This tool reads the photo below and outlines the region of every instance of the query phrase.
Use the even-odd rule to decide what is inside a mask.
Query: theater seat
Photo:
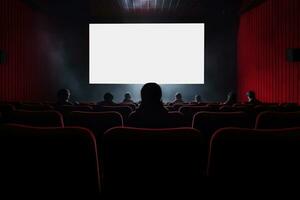
[[[205,135],[205,137],[209,139],[217,129],[227,127],[251,128],[251,122],[248,114],[247,114],[243,112],[200,112],[194,115],[192,127],[198,130]]]
[[[174,112],[168,112],[168,115],[170,119],[170,127],[173,128],[182,127],[186,126],[185,122],[184,121],[184,115],[180,112],[172,111]]]
[[[208,175],[213,176],[224,176],[233,178],[233,177],[244,180],[253,179],[253,178],[261,180],[266,177],[270,177],[277,178],[281,176],[300,176],[300,128],[286,129],[277,130],[273,129],[263,130],[233,128],[225,128],[217,131],[213,136],[211,140],[208,169]]]
[[[1,199],[43,199],[47,198],[54,199],[99,199],[99,194],[100,182],[96,142],[94,137],[88,129],[71,127],[67,128],[41,128],[10,124],[5,125],[0,125],[0,155],[1,159],[0,172],[0,195]]]
[[[49,105],[37,104],[26,104],[20,103],[17,108],[21,110],[36,111],[40,111],[53,110],[53,107]]]
[[[203,179],[205,165],[206,153],[204,155],[202,134],[195,129],[187,128],[165,129],[149,129],[127,128],[117,128],[109,129],[104,135],[103,158],[104,182],[104,191],[109,192],[124,190],[127,192],[156,192],[161,190],[165,192],[175,192],[183,189],[187,189],[199,191],[199,184]]]
[[[126,123],[130,114],[133,110],[130,106],[126,105],[128,106],[97,106],[95,107],[95,111],[99,112],[103,112],[112,111],[120,113],[122,115],[124,122],[125,123]]]
[[[33,111],[18,110],[11,112],[7,115],[6,120],[7,122],[33,126],[46,127],[63,127],[64,125],[63,119],[62,115],[58,112],[54,111]]]
[[[185,120],[185,121],[189,126],[193,126],[192,125],[193,116],[198,112],[205,111],[215,111],[215,108],[214,107],[202,106],[184,106],[179,109],[179,112],[183,113]]]
[[[283,128],[300,127],[300,112],[268,112],[268,111],[259,114],[256,121],[256,129],[278,129]]]
[[[69,120],[71,112],[78,111],[89,112],[93,111],[92,107],[90,106],[82,106],[76,105],[78,106],[67,105],[63,105],[65,106],[56,106],[55,109],[56,110],[60,112],[63,116],[64,121],[65,125],[69,125],[71,124],[70,122],[70,118]]]
[[[123,126],[123,120],[121,114],[120,114],[116,112],[85,112],[75,111],[70,114],[70,124],[75,126],[79,126],[87,128],[93,131],[99,143],[102,139],[102,135],[103,137],[104,132],[113,127],[118,126]]]
[[[0,103],[0,111],[2,115],[1,114],[2,118],[1,116],[2,120],[0,121],[5,122],[7,122],[8,118],[7,120],[9,114],[13,111],[15,110],[15,106],[11,105],[13,104]]]

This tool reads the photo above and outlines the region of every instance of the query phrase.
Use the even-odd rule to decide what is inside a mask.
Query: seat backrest
[[[230,105],[224,105],[220,107],[219,110],[219,111],[224,112],[234,112],[239,111],[237,108]]]
[[[127,122],[125,121],[127,121],[130,114],[133,110],[130,106],[126,105],[128,106],[96,106],[95,111],[99,112],[103,112],[112,111],[117,112],[121,114],[125,123]]]
[[[300,127],[300,111],[298,112],[272,112],[268,111],[266,112],[261,113],[257,116],[256,123],[256,129],[271,129],[299,127]]]
[[[54,111],[33,111],[17,110],[12,112],[11,112],[7,115],[6,119],[9,123],[13,123],[26,125],[44,127],[63,127],[64,125],[63,119],[62,115],[58,112]]]
[[[124,191],[145,191],[152,192],[161,189],[168,190],[198,187],[197,183],[201,182],[205,165],[206,153],[204,155],[202,134],[195,129],[187,128],[163,129],[118,128],[112,128],[104,134],[103,156],[104,186],[104,191],[117,191],[121,189],[127,189]]]
[[[2,118],[2,122],[7,122],[8,119],[7,118],[11,112],[13,112],[15,110],[15,106],[11,105],[13,104],[0,103],[0,111],[2,115],[1,114]]]
[[[208,175],[213,176],[223,176],[241,178],[246,177],[250,178],[257,177],[261,178],[271,176],[275,177],[282,176],[300,176],[300,164],[299,160],[300,148],[300,128],[275,130],[270,129],[266,130],[243,129],[239,128],[225,128],[217,131],[213,136],[210,143],[210,148],[208,168]]]
[[[57,105],[59,106],[55,106],[55,110],[59,111],[63,116],[64,121],[65,125],[69,125],[71,124],[70,121],[70,116],[71,112],[78,111],[89,112],[93,111],[93,108],[90,106],[69,105]]]
[[[14,196],[20,195],[24,198],[35,199],[38,197],[44,199],[41,195],[49,197],[63,197],[67,199],[76,199],[80,197],[87,199],[98,199],[100,186],[99,169],[97,157],[97,150],[95,138],[89,130],[82,128],[75,127],[61,128],[42,128],[11,124],[0,125],[0,153],[1,161],[0,170],[1,196],[4,192],[9,191],[9,197],[13,199]],[[10,191],[19,191],[13,193]]]
[[[79,126],[87,128],[93,131],[98,141],[100,142],[104,132],[113,127],[119,126],[123,126],[123,120],[121,114],[120,114],[116,112],[85,112],[75,111],[70,113],[70,124],[74,126]]]
[[[0,102],[0,112],[4,113],[11,112],[15,110],[15,107],[11,104],[1,104]]]
[[[22,110],[35,111],[42,111],[53,110],[53,107],[49,105],[37,104],[25,104],[21,103],[18,105],[18,109]]]
[[[186,124],[184,120],[184,115],[180,112],[172,111],[174,112],[168,112],[168,115],[170,119],[170,125],[169,127],[173,128],[182,127],[186,126]]]
[[[193,117],[197,112],[206,111],[214,111],[215,109],[216,108],[205,106],[184,106],[179,109],[179,112],[183,113],[185,120],[185,122],[189,124],[191,127],[192,123]]]
[[[248,114],[247,114],[243,112],[200,112],[194,115],[192,127],[198,130],[202,133],[208,138],[210,138],[216,130],[221,128],[228,127],[230,127],[251,128],[251,121]]]

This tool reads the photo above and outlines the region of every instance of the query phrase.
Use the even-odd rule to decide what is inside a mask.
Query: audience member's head
[[[182,101],[182,94],[178,92],[175,94],[175,100]]]
[[[199,103],[203,102],[202,101],[201,95],[197,94],[199,95],[195,95],[194,100],[194,102]]]
[[[126,94],[125,92],[123,103],[134,103],[131,99],[131,95],[128,91]]]
[[[162,104],[161,100],[162,96],[162,92],[161,88],[158,84],[154,83],[148,83],[144,85],[141,90],[141,97],[142,101],[141,104],[146,105],[160,105]]]
[[[108,93],[105,93],[103,97],[105,102],[112,102],[114,97],[113,96],[111,93],[107,92]]]
[[[256,95],[254,91],[248,91],[246,94],[246,95],[248,99],[248,103],[253,104],[260,104],[261,103],[256,97]]]
[[[162,92],[161,88],[158,84],[154,83],[147,83],[142,87],[141,92],[141,98],[142,100],[140,105],[138,109],[129,116],[128,124],[131,126],[147,128],[156,128],[169,127],[169,121],[168,110],[164,108],[163,104],[161,100],[162,96]]]
[[[227,105],[232,105],[236,103],[237,103],[237,98],[236,93],[232,92],[229,92],[227,96],[227,100],[222,104]]]
[[[184,103],[182,96],[182,94],[178,92],[175,94],[175,100],[174,98],[173,102],[169,103],[171,104],[169,105],[180,104]]]
[[[60,105],[70,105],[73,104],[69,102],[70,97],[71,93],[69,89],[60,89],[57,93],[57,101],[58,99],[57,103]]]
[[[246,94],[247,98],[248,96],[248,101],[252,101],[251,100],[256,98],[256,95],[254,91],[248,91]]]

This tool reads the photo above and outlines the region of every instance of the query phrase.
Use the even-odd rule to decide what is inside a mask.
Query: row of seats
[[[0,125],[1,183],[1,187],[12,188],[19,192],[23,190],[32,195],[38,191],[62,197],[77,198],[82,196],[86,199],[95,199],[99,197],[100,190],[105,193],[120,191],[134,192],[141,191],[155,192],[160,190],[165,191],[180,191],[184,190],[201,191],[201,185],[205,183],[207,176],[246,178],[262,178],[270,176],[300,176],[299,166],[300,144],[300,128],[259,130],[236,128],[225,128],[217,130],[210,141],[209,152],[206,152],[205,136],[200,132],[191,128],[159,129],[148,129],[121,127],[116,127],[109,130],[104,134],[103,143],[97,150],[96,140],[89,130],[77,127],[59,128],[41,128],[10,124]]]
[[[97,134],[103,134],[106,130],[115,126],[121,126],[126,125],[121,114],[113,111],[95,112],[73,111],[69,113],[68,122],[65,122],[62,114],[57,111],[33,111],[15,110],[6,114],[4,120],[9,123],[13,123],[46,127],[64,127],[65,125],[70,126],[80,126],[88,128],[95,132]],[[220,128],[227,127],[254,128],[259,129],[280,128],[297,127],[300,123],[300,112],[275,112],[267,111],[261,113],[257,116],[255,126],[252,124],[251,117],[248,113],[242,112],[203,112],[205,111],[194,114],[191,127],[201,131],[203,133],[210,135],[216,130]],[[184,117],[182,113],[178,112],[169,112],[169,116],[174,127],[181,127],[185,126],[183,119]]]

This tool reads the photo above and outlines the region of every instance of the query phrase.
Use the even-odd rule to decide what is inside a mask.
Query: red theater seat
[[[185,121],[190,127],[192,124],[193,117],[197,112],[206,111],[215,111],[215,108],[206,106],[184,106],[179,109],[179,112],[183,113],[185,120]]]
[[[13,199],[20,197],[23,199],[40,199],[49,198],[54,199],[58,198],[71,199],[99,199],[99,170],[97,156],[97,150],[95,138],[87,129],[71,127],[67,128],[41,128],[24,126],[20,125],[7,124],[5,125],[0,125],[0,155],[1,159],[0,172],[1,196],[6,198]]]
[[[192,127],[198,130],[202,133],[208,138],[210,138],[216,130],[221,128],[228,127],[230,127],[251,128],[251,123],[250,118],[248,114],[243,112],[200,112],[194,115]]]
[[[28,125],[32,126],[49,127],[63,127],[64,125],[63,119],[62,115],[58,112],[54,111],[30,111],[18,110],[12,112],[6,117],[8,122],[10,123],[14,123]]]
[[[60,112],[63,116],[65,125],[67,125],[71,124],[70,119],[69,120],[71,112],[78,111],[89,112],[93,111],[93,108],[90,106],[82,106],[76,105],[78,106],[67,105],[63,105],[65,106],[56,106],[55,109],[56,110]]]
[[[278,129],[283,128],[300,127],[300,112],[268,112],[268,111],[259,114],[256,121],[256,129]]]
[[[219,109],[219,111],[224,112],[234,112],[239,111],[237,108],[229,105],[223,105],[225,106],[221,106]]]
[[[148,192],[156,192],[161,189],[163,192],[176,191],[184,189],[194,189],[199,192],[199,182],[203,181],[203,170],[205,167],[206,154],[204,152],[203,147],[204,142],[201,133],[194,129],[190,128],[162,129],[115,128],[112,128],[104,134],[103,159],[104,181],[104,190],[112,192],[113,191],[125,190],[127,192],[135,192],[139,191]]]
[[[17,108],[21,110],[36,111],[40,111],[53,110],[53,107],[49,105],[37,104],[24,104],[22,103],[18,105]]]
[[[1,116],[2,120],[2,122],[7,122],[8,115],[13,111],[15,110],[15,106],[14,106],[11,104],[7,104],[3,103],[2,105],[0,102],[0,111],[2,115],[1,114],[2,118]]]
[[[180,112],[179,112],[173,111],[175,112],[168,112],[168,115],[170,119],[170,127],[173,128],[182,127],[186,126],[184,119],[184,115]]]
[[[133,111],[131,107],[129,106],[96,106],[95,109],[95,111],[99,112],[103,112],[112,111],[117,112],[121,114],[125,123],[126,123],[131,112]]]
[[[72,125],[84,127],[89,129],[92,130],[96,137],[98,141],[101,141],[102,135],[103,137],[104,132],[113,127],[118,126],[123,126],[123,120],[121,114],[120,114],[116,112],[85,112],[75,111],[70,114],[70,124]]]
[[[175,111],[179,111],[181,107],[190,105],[187,103],[179,103],[181,104],[176,104],[172,105],[172,106],[174,110]]]
[[[275,130],[274,129],[264,130],[245,129],[235,128],[224,128],[216,132],[211,139],[208,169],[208,175],[213,176],[224,176],[233,178],[233,177],[245,180],[244,178],[255,178],[260,180],[267,177],[291,176],[300,176],[300,164],[299,160],[300,152],[300,128]]]

